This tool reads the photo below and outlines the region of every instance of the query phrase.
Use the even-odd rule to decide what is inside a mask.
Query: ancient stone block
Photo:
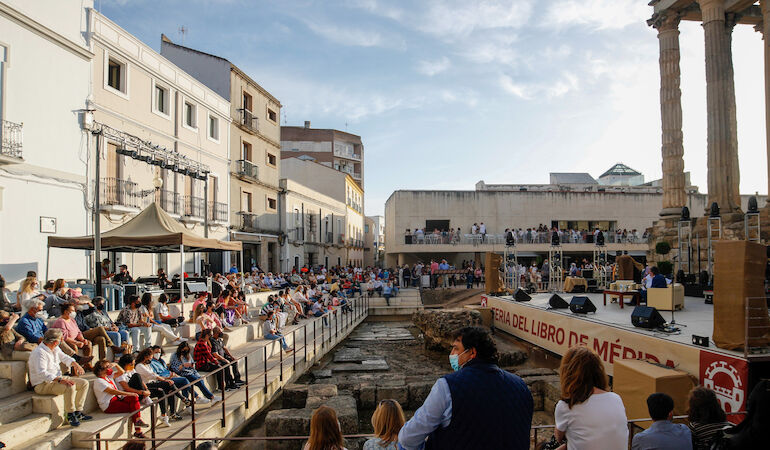
[[[301,409],[286,409],[269,411],[265,420],[265,430],[266,436],[304,436],[309,434],[312,410],[303,408]],[[284,440],[282,441],[265,441],[265,448],[268,450],[301,450],[304,444],[304,440]]]
[[[419,311],[413,314],[412,319],[413,323],[421,330],[424,336],[426,348],[435,350],[448,351],[451,347],[453,339],[453,333],[458,329],[467,326],[478,326],[482,324],[481,315],[479,311],[467,309],[450,309],[448,310],[427,310]]]
[[[353,396],[338,396],[328,399],[324,404],[327,406],[335,409],[343,434],[354,434],[358,433],[358,414],[356,401]]]
[[[329,398],[321,397],[313,397],[311,396],[307,398],[306,404],[306,408],[313,409],[313,410],[324,404],[328,399]]]
[[[377,402],[387,399],[392,399],[398,401],[402,405],[408,404],[408,387],[403,384],[401,385],[381,386],[377,386]]]
[[[362,384],[360,387],[360,392],[359,396],[360,406],[363,409],[372,409],[376,407],[376,387],[372,384]]]
[[[304,408],[307,397],[307,390],[308,386],[306,385],[291,384],[284,387],[282,394],[282,404],[284,408]]]
[[[435,382],[433,381],[420,381],[409,383],[408,388],[408,403],[405,405],[406,409],[415,410],[423,404]]]
[[[325,398],[336,396],[338,393],[336,385],[324,384],[312,384],[307,387],[307,397],[327,397]]]
[[[529,369],[523,369],[515,370],[513,373],[523,378],[525,377],[543,375],[555,375],[556,373],[554,370],[546,368],[531,368]]]

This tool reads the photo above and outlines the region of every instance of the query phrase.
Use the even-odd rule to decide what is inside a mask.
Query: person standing
[[[55,328],[46,330],[40,345],[30,353],[28,364],[29,368],[29,381],[37,394],[46,395],[64,395],[64,407],[68,422],[74,427],[79,426],[81,421],[92,420],[91,416],[86,415],[82,412],[89,389],[89,382],[81,378],[77,378],[85,373],[83,368],[78,365],[73,358],[66,355],[59,349],[59,345],[62,340],[62,330]],[[69,367],[78,377],[70,377],[64,376],[61,371],[61,364]]]
[[[521,378],[499,368],[496,363],[498,355],[496,346],[488,331],[479,327],[465,327],[456,332],[449,359],[453,372],[437,380],[423,404],[400,430],[398,437],[399,447],[408,450],[422,448],[424,443],[426,449],[472,448],[490,450],[501,449],[529,449],[531,423],[533,412],[533,399],[530,390]]]
[[[303,450],[346,450],[339,423],[335,410],[327,406],[321,406],[313,412],[310,424],[310,434],[307,443],[304,445]]]
[[[674,401],[668,394],[657,392],[648,396],[647,401],[648,411],[653,422],[647,429],[635,435],[632,442],[632,450],[692,450],[692,439],[690,430],[685,424],[672,424]]]
[[[403,411],[399,402],[393,399],[385,399],[380,401],[372,416],[371,421],[375,437],[368,439],[364,444],[362,450],[398,450],[398,434],[405,422],[405,417]]]

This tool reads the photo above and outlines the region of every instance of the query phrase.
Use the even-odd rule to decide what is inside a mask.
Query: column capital
[[[678,26],[681,19],[678,13],[665,13],[658,13],[654,14],[651,18],[647,20],[647,24],[652,27],[658,30],[659,34],[666,31],[678,30]]]
[[[705,24],[712,21],[725,21],[725,0],[697,0],[701,10],[702,16],[702,23]]]

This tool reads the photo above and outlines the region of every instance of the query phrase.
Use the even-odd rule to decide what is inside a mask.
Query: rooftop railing
[[[506,238],[504,234],[470,234],[451,232],[439,232],[437,233],[412,233],[404,236],[404,243],[408,245],[461,245],[506,244]],[[515,244],[551,244],[551,232],[533,232],[522,235],[515,233],[514,240]],[[624,236],[611,232],[604,234],[606,244],[644,244],[648,242],[648,237],[628,234]],[[572,234],[565,231],[560,238],[560,244],[595,244],[593,234]]]

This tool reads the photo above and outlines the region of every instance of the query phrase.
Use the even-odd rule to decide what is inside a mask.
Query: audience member
[[[216,402],[221,400],[221,396],[215,395],[209,390],[201,376],[195,368],[194,360],[192,358],[191,351],[188,342],[181,342],[178,346],[175,352],[171,356],[169,367],[174,372],[185,378],[196,386],[203,395],[203,400],[195,395],[195,401],[199,403],[208,403],[212,401]]]
[[[100,360],[94,366],[93,372],[97,378],[94,383],[94,392],[99,406],[102,411],[109,414],[134,413],[131,417],[135,431],[133,436],[142,439],[147,437],[141,432],[141,427],[147,427],[147,424],[142,421],[139,413],[140,406],[139,395],[134,392],[119,390],[113,378],[114,370],[118,371],[118,375],[122,374],[122,370],[118,364],[112,363],[105,360]]]
[[[321,406],[312,413],[310,425],[310,435],[308,440],[302,450],[347,450],[344,446],[344,442],[335,410],[326,406]]]
[[[713,390],[698,385],[690,391],[688,398],[688,413],[689,425],[692,436],[692,444],[694,450],[709,450],[718,435],[719,431],[731,425],[726,420],[726,416]]]
[[[136,373],[141,378],[129,380],[129,386],[138,389],[144,388],[150,391],[152,398],[161,398],[173,392],[176,388],[173,380],[159,375],[154,371],[151,365],[154,352],[151,347],[143,350],[138,353],[135,358],[135,369]],[[160,420],[162,424],[169,426],[170,420],[181,420],[181,416],[176,413],[176,397],[172,395],[167,397],[165,401],[160,401],[159,404],[161,412]]]
[[[633,436],[632,450],[693,450],[691,431],[685,424],[672,424],[674,404],[673,399],[667,394],[658,392],[650,395],[647,399],[648,411],[653,422],[647,429]]]
[[[266,339],[275,340],[279,340],[283,350],[288,352],[292,350],[291,349],[286,342],[285,339],[277,329],[274,320],[274,311],[268,311],[265,319],[262,324],[263,330],[263,337]]]
[[[566,437],[570,450],[595,449],[626,449],[628,444],[628,435],[627,420],[623,403],[619,395],[607,391],[607,378],[602,361],[594,352],[584,346],[576,346],[571,348],[563,355],[560,368],[561,400],[557,403],[554,414],[556,427],[554,433],[557,441],[561,441]],[[559,449],[567,449],[566,444]]]
[[[151,345],[151,325],[141,313],[141,299],[136,295],[129,296],[125,307],[120,312],[117,318],[116,322],[124,326],[127,330],[131,338],[132,343],[135,350],[140,350]],[[141,336],[141,346],[140,343],[140,334]]]
[[[38,395],[64,395],[64,408],[69,424],[74,427],[79,426],[81,421],[90,420],[92,417],[82,413],[89,387],[87,380],[78,377],[83,375],[84,371],[75,360],[62,352],[59,345],[62,340],[62,330],[54,328],[46,331],[40,345],[31,352],[28,363],[29,373],[29,381]],[[61,369],[61,363],[71,369],[77,377],[63,376]]]
[[[372,416],[371,421],[375,437],[367,440],[363,446],[363,450],[398,450],[398,435],[405,422],[405,417],[400,404],[396,400],[390,399],[380,401]]]
[[[120,350],[113,348],[113,352],[117,355],[119,354],[132,352],[132,345],[128,342],[129,334],[124,325],[120,327],[114,323],[105,310],[104,306],[104,297],[98,296],[93,299],[94,308],[85,316],[85,324],[91,328],[103,327],[113,346],[117,347],[121,347]]]
[[[215,327],[212,331],[211,337],[209,341],[212,349],[212,353],[220,356],[227,362],[232,362],[236,360],[225,346],[223,339],[224,335],[221,328]],[[241,379],[241,377],[237,363],[231,365],[230,368],[233,378],[233,384],[235,387],[239,387],[245,384]]]
[[[434,385],[424,403],[400,431],[398,441],[401,447],[408,450],[421,448],[428,437],[427,448],[439,449],[450,448],[529,449],[530,431],[533,412],[533,399],[529,388],[519,377],[497,367],[497,348],[488,331],[479,327],[465,327],[456,332],[449,359],[454,372],[439,379]]]
[[[88,357],[92,356],[92,343],[86,339],[78,327],[74,318],[75,312],[75,305],[71,303],[61,305],[61,316],[52,324],[52,328],[57,328],[62,330],[62,340],[72,348],[82,351],[84,357]],[[89,362],[82,367],[86,370],[92,370]],[[102,347],[102,355],[105,351]]]
[[[19,319],[16,331],[25,338],[28,343],[35,344],[42,342],[44,334],[48,329],[44,322],[43,318],[47,318],[47,314],[43,310],[44,302],[36,298],[27,300],[26,305],[27,312]],[[71,357],[80,365],[88,364],[92,360],[92,356],[84,357],[79,356],[73,349],[62,340],[60,340],[60,349],[67,355]]]
[[[770,425],[770,380],[766,379],[761,379],[753,388],[748,398],[747,405],[747,413],[743,421],[736,426],[725,430],[726,436],[725,443],[729,449],[754,449],[767,448],[767,436]]]
[[[10,313],[5,310],[0,310],[0,354],[6,359],[10,359],[13,355],[13,351],[33,351],[38,345],[27,342],[25,338],[13,328],[19,319],[19,315],[15,313]]]
[[[154,373],[164,378],[172,380],[176,389],[181,388],[188,384],[188,380],[184,377],[176,373],[171,371],[169,367],[164,360],[163,357],[164,350],[158,344],[151,347],[153,354],[150,362],[150,366]],[[180,399],[187,407],[191,405],[190,394],[191,388],[187,387],[180,392],[175,393],[176,397]]]
[[[210,339],[212,334],[210,329],[206,329],[201,331],[200,335],[193,351],[193,355],[195,362],[195,368],[199,371],[214,371],[228,364],[227,360],[211,351]],[[219,386],[222,391],[236,389],[230,367],[225,367],[216,374]]]
[[[168,296],[164,293],[159,295],[155,311],[156,313],[156,318],[163,323],[168,325],[172,327],[176,327],[184,321],[184,317],[172,317],[170,314],[169,309],[167,305],[168,301]]]
[[[178,345],[181,341],[180,335],[175,332],[170,325],[163,323],[160,319],[156,318],[155,311],[152,307],[152,294],[146,291],[141,298],[141,303],[140,312],[144,320],[149,323],[153,331],[160,334],[172,345]]]

